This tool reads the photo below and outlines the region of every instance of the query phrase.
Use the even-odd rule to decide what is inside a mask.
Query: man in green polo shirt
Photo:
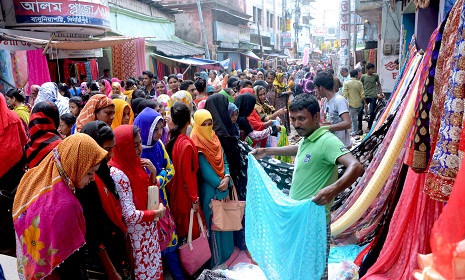
[[[330,208],[336,195],[351,185],[362,174],[363,170],[362,166],[358,160],[352,155],[338,138],[325,127],[320,127],[320,108],[317,100],[309,94],[301,94],[292,101],[289,108],[291,124],[295,127],[296,132],[303,138],[298,145],[270,148],[263,148],[255,149],[252,153],[257,159],[269,155],[295,156],[295,167],[289,196],[296,200],[312,199],[318,205],[324,205],[328,224],[327,231],[327,256],[329,255],[330,235],[330,230],[329,226],[330,218]],[[344,164],[347,168],[342,177],[338,179],[337,164]],[[327,267],[322,278],[327,280]]]

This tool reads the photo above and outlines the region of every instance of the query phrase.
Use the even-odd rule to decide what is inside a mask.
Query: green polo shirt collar
[[[309,136],[305,139],[313,142],[315,141],[324,134],[328,131],[329,131],[329,127],[327,126],[322,126],[316,130]]]

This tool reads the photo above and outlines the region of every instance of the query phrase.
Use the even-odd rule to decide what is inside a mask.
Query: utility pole
[[[205,53],[206,59],[210,60],[210,54],[208,46],[208,42],[206,32],[205,26],[202,13],[201,5],[200,0],[197,0],[197,4],[199,16],[201,26],[202,34],[204,42]]]

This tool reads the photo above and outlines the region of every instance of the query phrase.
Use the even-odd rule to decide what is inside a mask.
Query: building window
[[[282,18],[278,16],[277,19],[277,28],[278,30],[282,30],[283,22],[282,23],[283,19]]]
[[[266,14],[267,26],[269,28],[274,28],[274,14],[269,12],[268,10]]]
[[[262,9],[256,8],[258,7],[253,7],[253,22],[256,23],[258,22],[260,26],[261,24],[262,26]]]

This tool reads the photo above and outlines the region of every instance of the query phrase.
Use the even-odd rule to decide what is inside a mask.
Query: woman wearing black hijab
[[[101,121],[93,121],[84,125],[80,132],[87,134],[93,138],[101,147],[108,151],[107,158],[103,160],[95,175],[95,181],[90,182],[89,185],[82,189],[76,189],[76,194],[82,206],[86,223],[86,243],[85,252],[87,275],[93,279],[116,279],[118,274],[122,279],[126,279],[129,275],[128,262],[126,256],[125,234],[127,229],[123,221],[121,208],[118,194],[107,163],[113,155],[112,149],[115,145],[115,137],[112,129],[105,123]]]
[[[221,94],[214,94],[209,96],[205,104],[205,108],[211,113],[213,120],[213,128],[220,141],[229,164],[230,175],[235,185],[239,200],[245,201],[246,197],[247,173],[247,154],[242,153],[241,145],[244,146],[240,141],[237,134],[228,112],[228,107],[229,103],[227,97]],[[242,250],[246,249],[245,243],[244,218],[243,223],[243,230],[234,232],[234,240],[235,246]]]
[[[280,131],[280,126],[273,125],[261,131],[254,131],[247,118],[251,115],[254,109],[256,102],[255,96],[249,93],[240,95],[236,98],[235,104],[239,110],[239,115],[236,123],[238,124],[239,128],[244,134],[243,138],[249,137],[255,144],[259,140],[264,139],[271,135],[276,137],[277,132]]]

